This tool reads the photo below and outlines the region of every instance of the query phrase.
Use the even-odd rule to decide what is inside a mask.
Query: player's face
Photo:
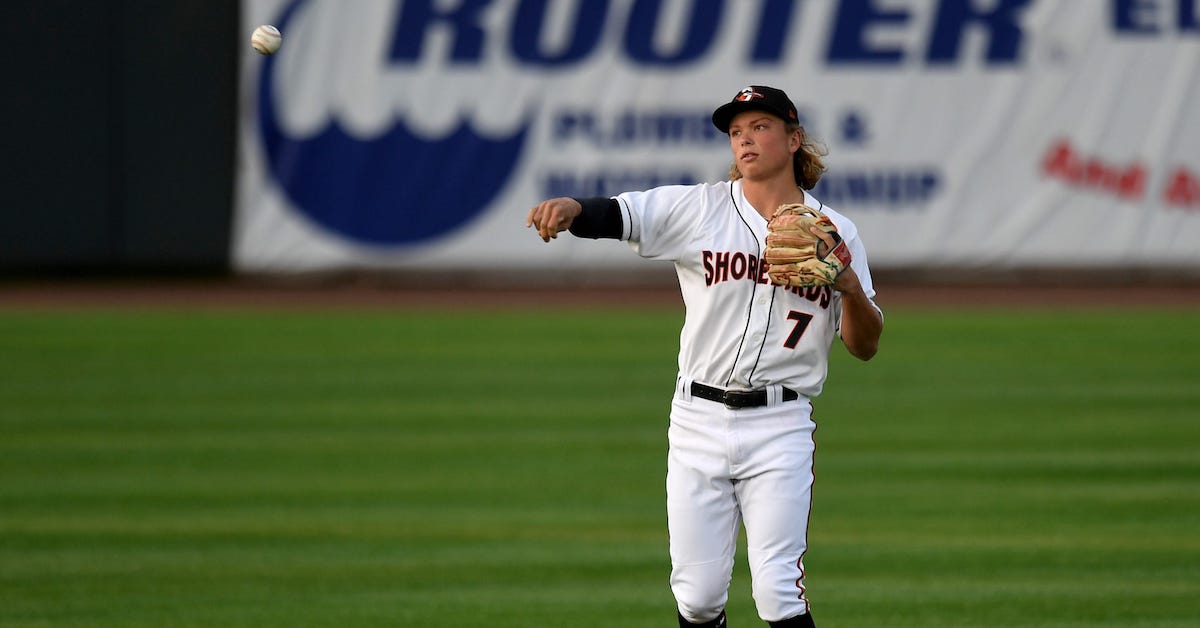
[[[729,132],[730,143],[735,162],[743,177],[752,180],[764,180],[783,175],[792,176],[792,156],[799,147],[798,132],[789,134],[786,123],[780,118],[762,111],[747,111],[736,115],[730,123]]]

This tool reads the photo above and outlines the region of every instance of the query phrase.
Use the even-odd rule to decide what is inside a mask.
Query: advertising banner
[[[343,269],[628,269],[646,265],[621,242],[560,239],[547,246],[523,222],[533,204],[553,196],[603,196],[655,186],[727,179],[731,156],[728,139],[711,124],[711,111],[750,84],[785,89],[797,104],[805,131],[828,147],[827,172],[813,194],[857,223],[875,268],[906,266],[973,268],[1149,266],[1200,269],[1200,2],[1178,0],[243,0],[246,53],[243,57],[234,261],[236,269],[259,272]],[[274,24],[284,36],[279,52],[265,57],[250,50],[249,35],[258,24]]]

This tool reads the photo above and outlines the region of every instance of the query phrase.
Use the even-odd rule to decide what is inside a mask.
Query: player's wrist
[[[571,198],[578,208],[570,225],[570,232],[577,237],[619,239],[623,230],[623,224],[618,201],[614,198],[602,197],[595,198]]]
[[[857,275],[851,267],[846,267],[838,276],[833,286],[835,290],[844,294],[849,295],[860,293],[865,297],[865,293],[862,288],[861,283]]]

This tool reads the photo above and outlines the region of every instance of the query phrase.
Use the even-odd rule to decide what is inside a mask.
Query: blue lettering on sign
[[[1020,12],[1027,8],[1031,0],[998,0],[985,9],[978,8],[972,0],[942,0],[937,7],[924,58],[927,63],[942,65],[958,61],[965,32],[972,26],[984,29],[989,34],[985,60],[989,64],[1012,64],[1017,62],[1023,35],[1019,22]],[[885,10],[877,7],[874,0],[842,0],[838,7],[827,57],[830,64],[897,64],[903,62],[911,52],[897,46],[869,46],[867,34],[871,27],[878,25],[905,27],[910,22],[911,12],[903,8]]]
[[[854,146],[862,146],[868,143],[870,138],[870,134],[865,116],[861,112],[854,110],[850,110],[842,116],[841,121],[840,134],[843,143]]]
[[[941,188],[941,174],[935,170],[854,170],[826,173],[812,192],[822,201],[836,207],[876,205],[883,205],[893,209],[922,206],[932,201]]]
[[[608,115],[590,110],[570,109],[558,112],[551,117],[551,139],[558,144],[580,141],[598,149],[625,148],[638,145],[666,147],[679,146],[692,146],[709,147],[726,145],[730,139],[711,123],[711,109],[699,110],[627,110]],[[871,138],[864,112],[854,109],[849,109],[840,116],[840,139],[844,144],[861,147]],[[798,121],[812,137],[821,137],[814,124],[815,118],[807,109],[799,108]]]
[[[569,7],[567,44],[559,50],[546,50],[543,43],[551,0],[519,0],[503,32],[488,32],[481,16],[494,0],[463,0],[451,7],[437,0],[406,0],[399,14],[389,55],[391,63],[412,64],[420,62],[431,29],[441,29],[450,33],[449,62],[474,65],[482,60],[488,37],[505,37],[515,61],[527,65],[557,68],[578,64],[593,56],[606,40],[603,29],[613,24],[622,29],[621,50],[626,60],[636,65],[658,67],[677,66],[698,61],[712,52],[729,12],[730,0],[689,0],[675,50],[662,50],[654,44],[662,34],[665,4],[670,0],[633,0],[627,13],[614,16],[612,0],[578,0]],[[838,5],[824,59],[835,65],[897,65],[914,58],[939,66],[961,61],[964,36],[969,29],[981,29],[988,35],[984,61],[991,66],[1017,64],[1024,36],[1019,17],[1033,0],[994,0],[981,9],[974,0],[940,0],[935,7],[930,31],[909,49],[896,44],[875,44],[869,34],[874,28],[909,29],[913,12],[905,7],[881,8],[876,0],[841,0]],[[782,64],[799,4],[794,0],[760,0],[757,4],[756,32],[746,40],[745,58],[756,64]],[[747,0],[738,0],[736,10],[746,10]],[[1115,0],[1132,4],[1140,0]]]
[[[579,63],[595,51],[601,41],[610,8],[610,0],[581,0],[574,7],[567,47],[559,51],[547,51],[540,47],[550,0],[521,0],[513,14],[509,35],[510,48],[515,58],[525,64],[552,67]],[[684,64],[701,58],[710,50],[725,12],[726,0],[692,0],[682,45],[674,52],[664,52],[655,48],[654,41],[662,21],[664,0],[636,0],[625,20],[623,47],[628,58],[642,65],[669,66]],[[434,26],[450,27],[452,35],[451,61],[473,63],[482,59],[484,34],[479,13],[491,4],[491,0],[467,0],[453,9],[438,9],[436,0],[407,0],[400,15],[390,57],[395,62],[416,62],[420,57],[430,28]]]
[[[789,41],[789,28],[791,24],[793,10],[796,4],[793,0],[764,0],[763,7],[758,24],[757,35],[753,42],[753,49],[750,57],[753,62],[778,62],[782,56],[785,42]]]
[[[453,37],[450,55],[451,61],[459,63],[475,63],[481,56],[485,35],[481,22],[480,12],[490,4],[492,0],[463,0],[459,6],[452,10],[439,10],[433,5],[438,4],[435,0],[406,0],[400,13],[392,41],[390,59],[416,61],[420,56],[425,44],[425,38],[430,26],[439,23],[450,26]]]
[[[1159,29],[1155,19],[1158,8],[1158,0],[1113,0],[1112,5],[1113,9],[1114,29],[1119,32],[1130,34],[1156,34]]]
[[[936,15],[936,19],[926,58],[930,63],[947,64],[957,60],[963,36],[969,26],[974,25],[984,28],[989,35],[986,59],[987,63],[1011,63],[1016,61],[1022,36],[1022,32],[1018,24],[1019,12],[1029,4],[1030,0],[1000,0],[987,9],[977,9],[971,0],[949,0],[941,3]]]
[[[728,142],[727,136],[715,128],[711,121],[711,111],[707,110],[691,112],[669,111],[624,111],[606,119],[589,110],[566,110],[554,116],[551,129],[551,137],[558,144],[579,140],[598,148],[623,148],[636,145],[667,146],[697,145],[702,146],[722,145]]]
[[[1171,16],[1167,14],[1167,6],[1174,4],[1173,24],[1178,32],[1193,35],[1200,34],[1200,9],[1195,0],[1111,0],[1113,30],[1122,35],[1157,35],[1167,29],[1171,23]]]
[[[836,17],[827,58],[830,63],[899,63],[903,57],[903,50],[899,48],[868,48],[865,35],[868,26],[875,23],[894,24],[906,24],[909,19],[909,12],[902,10],[883,11],[875,8],[873,0],[843,0],[839,5]]]
[[[590,172],[571,172],[567,171],[553,172],[546,175],[543,182],[543,198],[564,196],[577,197],[603,197],[615,195],[630,190],[639,190],[668,185],[691,185],[700,182],[700,178],[694,173],[685,171],[659,171],[651,169],[639,169],[635,170],[606,170]]]
[[[544,26],[546,10],[550,0],[535,0],[521,3],[515,13],[511,46],[515,58],[532,65],[554,66],[572,63],[582,60],[597,46],[602,34],[600,29],[594,28],[594,24],[603,24],[607,18],[608,0],[583,0],[578,3],[566,49],[555,54],[548,53],[538,48]]]
[[[714,40],[724,12],[725,0],[695,0],[691,9],[686,36],[680,50],[672,54],[664,54],[654,49],[653,42],[662,12],[662,0],[636,0],[629,18],[624,41],[625,47],[631,59],[646,65],[676,65],[696,60],[708,52]]]

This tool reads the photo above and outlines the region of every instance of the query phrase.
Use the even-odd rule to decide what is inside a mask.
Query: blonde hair
[[[810,190],[814,188],[823,174],[827,170],[822,158],[828,154],[827,148],[823,145],[810,138],[800,125],[793,123],[788,123],[786,129],[789,134],[797,130],[801,132],[801,146],[793,155],[793,167],[795,180],[800,188]],[[734,181],[741,179],[742,175],[735,161],[730,165],[729,180]]]

